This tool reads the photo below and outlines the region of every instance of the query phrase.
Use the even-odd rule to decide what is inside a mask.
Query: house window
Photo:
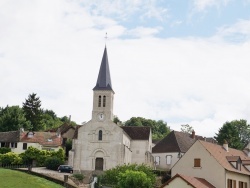
[[[102,130],[99,130],[98,139],[98,140],[102,140]]]
[[[247,188],[247,182],[243,182],[239,181],[239,186],[237,187],[242,188]]]
[[[227,182],[227,188],[236,188],[236,180],[228,179]]]
[[[17,143],[11,143],[11,148],[17,148]]]
[[[170,165],[172,160],[172,156],[171,155],[167,155],[166,158],[166,164],[169,165]]]
[[[1,147],[5,147],[5,143],[3,142],[1,142]]]
[[[103,96],[103,107],[107,106],[106,105],[106,96]]]
[[[27,148],[27,143],[23,143],[23,150],[26,150]]]
[[[201,159],[197,158],[195,159],[194,160],[194,167],[201,167]]]
[[[155,165],[160,165],[160,158],[161,157],[157,156],[155,158]]]

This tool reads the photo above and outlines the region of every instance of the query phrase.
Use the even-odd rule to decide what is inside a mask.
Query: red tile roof
[[[57,136],[56,132],[33,132],[33,136],[32,137],[28,137],[28,133],[30,132],[22,132],[20,135],[20,140],[21,142],[32,143],[38,143],[43,146],[60,146],[62,143],[62,138]]]
[[[231,148],[228,148],[228,151],[225,150],[223,146],[214,144],[212,143],[201,141],[200,140],[196,142],[200,142],[204,147],[210,154],[212,156],[213,156],[222,167],[229,171],[250,175],[250,171],[245,168],[244,165],[248,165],[250,160],[250,157],[246,157],[248,156],[242,151]],[[236,169],[230,162],[235,161],[239,161],[236,159],[240,159],[242,162],[243,166],[240,168]]]
[[[166,187],[165,186],[170,184],[173,180],[177,178],[181,178],[184,181],[189,185],[195,188],[215,188],[215,186],[214,186],[204,179],[202,178],[192,177],[179,174],[176,174],[176,175],[160,187],[162,188]]]

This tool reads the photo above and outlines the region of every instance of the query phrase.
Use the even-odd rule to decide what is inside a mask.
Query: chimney
[[[193,129],[191,137],[193,139],[195,139],[195,131]]]
[[[228,153],[228,142],[225,140],[224,139],[223,147]]]

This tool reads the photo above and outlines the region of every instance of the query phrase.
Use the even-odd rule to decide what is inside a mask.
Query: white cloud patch
[[[245,41],[250,39],[250,20],[239,20],[238,22],[232,25],[224,26],[218,29],[217,34],[217,35],[219,38],[223,38],[229,41],[240,42]]]
[[[139,38],[151,37],[160,32],[161,28],[149,28],[141,27],[137,27],[137,28],[130,30],[127,31],[127,33],[130,37],[131,36]]]
[[[198,11],[203,11],[208,8],[214,7],[219,8],[222,6],[226,6],[230,1],[231,0],[193,0],[193,4],[194,8]]]

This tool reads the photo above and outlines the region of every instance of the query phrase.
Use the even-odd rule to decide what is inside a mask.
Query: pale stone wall
[[[78,139],[74,141],[74,156],[73,165],[74,169],[78,169],[86,171],[93,170],[95,169],[95,161],[97,157],[104,158],[104,170],[106,170],[125,163],[130,161],[130,153],[127,148],[124,144],[127,140],[127,146],[130,143],[128,138],[124,137],[123,132],[121,128],[111,121],[105,120],[105,122],[90,121],[78,129]],[[100,130],[103,132],[102,140],[98,140],[98,134]]]
[[[154,156],[154,161],[156,161],[156,157],[160,157],[160,163],[158,164],[159,165],[155,164],[156,169],[166,170],[170,170],[180,158],[179,156],[179,152],[177,153],[178,152],[175,152],[171,153],[155,153],[151,154]],[[167,164],[167,156],[170,156],[171,158],[171,163],[169,164]],[[183,154],[185,153],[181,153],[181,156],[185,155]]]
[[[75,129],[71,128],[61,136],[64,138],[73,138],[75,131]]]
[[[210,155],[207,150],[203,147],[199,141],[196,141],[194,144],[177,163],[173,166],[171,175],[172,177],[176,175],[177,173],[189,176],[204,178],[205,179],[209,182],[216,187],[225,187],[225,169],[216,161],[214,157]],[[199,168],[195,168],[194,165],[194,159],[196,158],[200,158],[201,160],[201,167]],[[215,176],[215,171],[216,173],[216,179]]]
[[[180,178],[178,177],[176,177],[176,178],[169,183],[169,184],[164,186],[163,188],[193,188],[193,186],[191,186],[186,182]]]
[[[227,179],[237,180],[236,181],[236,188],[240,187],[239,186],[239,181],[243,182],[247,182],[248,187],[246,188],[249,188],[250,186],[250,182],[249,177],[250,176],[241,174],[228,171],[227,170],[226,177],[225,183],[226,183],[225,187],[227,187]],[[244,168],[243,165],[242,168]]]
[[[146,160],[146,155],[145,155],[148,150],[149,146],[149,145],[148,141],[142,140],[134,140],[131,142],[132,158],[132,163],[135,163],[140,164],[145,163],[143,164],[147,163]]]

